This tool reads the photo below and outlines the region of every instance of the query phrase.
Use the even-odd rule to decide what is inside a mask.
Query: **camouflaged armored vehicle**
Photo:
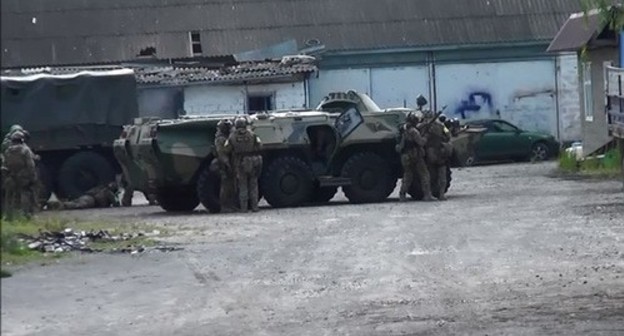
[[[314,110],[275,111],[247,116],[250,126],[263,142],[263,168],[259,183],[260,193],[272,207],[289,207],[312,203],[324,203],[332,199],[340,186],[351,203],[381,202],[392,193],[402,173],[399,154],[395,150],[400,128],[411,108],[380,109],[367,95],[349,91],[331,93]],[[191,211],[200,203],[212,212],[219,212],[219,174],[210,167],[215,154],[213,145],[217,122],[224,117],[234,118],[238,115],[220,115],[170,120],[159,120],[146,123],[140,127],[138,139],[129,144],[133,158],[150,187],[156,190],[160,206],[167,211]],[[452,138],[457,163],[462,161],[460,156],[470,156],[474,144],[481,136],[483,130],[468,129]],[[409,194],[416,199],[422,198],[418,182]],[[447,190],[450,186],[451,172],[449,167]],[[437,177],[432,175],[431,182],[436,183]]]

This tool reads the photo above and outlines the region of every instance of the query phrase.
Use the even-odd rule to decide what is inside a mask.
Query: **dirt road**
[[[27,268],[2,281],[2,335],[410,335],[432,334],[517,335],[624,335],[624,197],[621,183],[603,181],[571,180],[549,177],[555,163],[493,166],[456,170],[447,203],[397,203],[395,194],[392,202],[370,205],[347,205],[339,194],[336,205],[293,209],[265,209],[256,215],[166,215],[158,207],[72,212],[72,216],[158,223],[184,229],[171,240],[186,244],[181,252],[112,256],[106,255],[73,257],[53,266]]]

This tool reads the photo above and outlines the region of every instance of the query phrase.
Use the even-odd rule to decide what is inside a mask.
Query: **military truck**
[[[293,207],[311,203],[326,203],[332,199],[340,186],[351,203],[382,202],[392,193],[402,172],[399,155],[395,149],[398,139],[399,129],[411,109],[404,108],[380,109],[367,95],[351,91],[330,93],[316,109],[304,110],[274,111],[247,116],[250,126],[263,142],[263,167],[259,182],[260,194],[273,207]],[[200,203],[211,212],[219,212],[219,178],[211,163],[215,157],[214,140],[217,122],[223,118],[233,118],[237,115],[219,115],[202,117],[152,121],[136,127],[141,129],[139,139],[130,145],[134,160],[150,185],[157,192],[159,204],[167,211],[189,211],[195,209]],[[452,139],[457,158],[463,152],[470,152],[484,130],[466,129]],[[410,192],[411,197],[418,199],[423,198],[418,181]],[[447,191],[451,182],[451,172],[450,167],[447,171]],[[437,183],[437,176],[432,175],[432,184]]]
[[[43,199],[48,199],[53,191],[60,198],[73,198],[79,196],[92,187],[115,180],[115,175],[121,173],[120,167],[113,155],[112,144],[122,130],[122,126],[131,123],[138,114],[135,75],[131,69],[115,69],[113,70],[84,71],[68,74],[50,74],[46,73],[28,74],[21,73],[1,76],[2,93],[1,95],[2,125],[3,136],[12,124],[21,124],[30,134],[29,144],[33,151],[40,156],[39,172],[45,186]]]

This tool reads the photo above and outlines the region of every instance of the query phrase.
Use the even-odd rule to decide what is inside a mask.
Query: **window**
[[[582,65],[582,73],[583,89],[584,105],[585,121],[593,121],[594,110],[593,95],[591,75],[592,74],[591,69],[591,62],[584,62]]]
[[[518,129],[514,126],[513,125],[502,122],[493,122],[492,124],[494,128],[495,129],[499,132],[516,132]]]
[[[270,94],[256,94],[248,95],[247,100],[247,106],[249,114],[253,114],[264,111],[269,111],[274,109],[274,95],[269,93]]]
[[[190,37],[191,47],[191,55],[194,56],[201,56],[202,54],[202,49],[199,31],[193,31],[189,33]]]

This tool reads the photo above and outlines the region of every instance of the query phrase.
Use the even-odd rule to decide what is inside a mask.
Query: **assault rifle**
[[[447,105],[445,105],[440,111],[436,113],[432,119],[427,122],[423,124],[416,125],[416,127],[422,135],[423,131],[428,129],[439,117],[443,112],[446,109]],[[404,130],[403,127],[406,123],[399,124],[399,128],[398,143],[395,149],[398,153],[400,153],[404,150],[405,143],[403,135]]]
[[[445,105],[441,110],[436,113],[432,119],[425,123],[422,123],[416,126],[418,130],[422,133],[423,130],[428,130],[428,129],[439,117],[447,107],[447,105]]]

